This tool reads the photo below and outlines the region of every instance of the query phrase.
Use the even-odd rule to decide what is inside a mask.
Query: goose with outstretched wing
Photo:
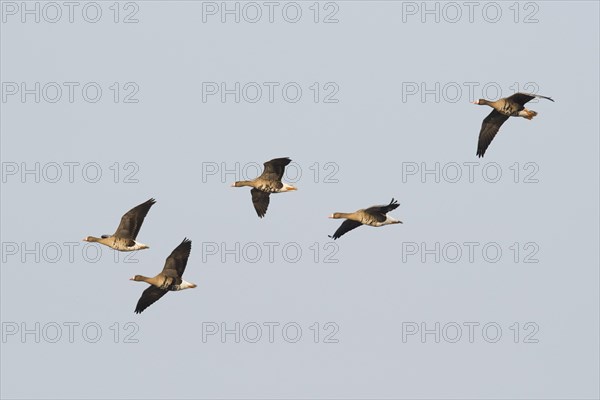
[[[103,235],[99,238],[91,236],[87,236],[83,241],[92,242],[96,242],[107,246],[119,251],[132,251],[144,249],[149,249],[147,245],[137,242],[136,239],[145,218],[152,205],[156,203],[155,199],[151,198],[145,202],[133,208],[123,215],[117,229],[113,235]]]
[[[346,219],[336,231],[334,234],[329,236],[331,238],[335,240],[339,238],[346,233],[362,225],[377,227],[392,224],[402,223],[402,221],[397,220],[386,214],[399,206],[398,202],[392,198],[391,202],[387,205],[380,205],[358,210],[352,213],[334,213],[328,218],[337,219],[345,218]]]
[[[136,281],[145,282],[151,285],[142,294],[135,308],[135,313],[140,313],[164,296],[168,291],[177,291],[195,287],[198,285],[183,280],[182,276],[186,268],[187,263],[191,250],[191,240],[185,238],[172,252],[166,260],[163,270],[157,275],[153,277],[146,277],[142,275],[136,275],[129,280]]]
[[[502,98],[496,101],[489,101],[485,99],[480,99],[472,103],[479,105],[486,105],[492,107],[493,111],[484,119],[481,128],[478,141],[477,156],[483,157],[487,149],[502,125],[510,117],[522,117],[530,120],[538,114],[536,111],[526,109],[524,105],[531,100],[535,98],[543,98],[554,102],[553,98],[539,95],[523,93],[516,93],[506,98]]]
[[[242,187],[247,186],[252,187],[251,191],[252,202],[256,212],[260,218],[264,217],[268,208],[271,194],[297,190],[297,188],[282,181],[286,166],[291,162],[291,158],[281,158],[273,159],[264,163],[264,170],[260,176],[250,181],[237,181],[230,186],[235,187]]]

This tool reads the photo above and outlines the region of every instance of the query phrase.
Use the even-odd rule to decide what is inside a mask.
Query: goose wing
[[[135,310],[135,313],[140,313],[144,311],[148,307],[157,301],[167,293],[167,291],[159,288],[151,284],[147,289],[145,289],[137,303]]]
[[[264,163],[264,171],[258,179],[264,180],[275,181],[280,182],[283,176],[286,167],[291,161],[291,159],[289,157],[273,159]]]
[[[543,98],[555,102],[552,98],[540,95],[519,92],[507,97],[508,102],[509,101],[514,102],[522,106],[531,100],[535,98]]]
[[[145,217],[152,205],[156,203],[155,199],[152,198],[147,201],[133,208],[123,215],[114,236],[126,239],[135,240],[139,232]]]
[[[191,240],[185,238],[172,252],[167,258],[165,262],[165,265],[161,273],[164,276],[175,278],[174,284],[179,284],[186,267],[191,250]]]
[[[252,202],[258,216],[261,218],[266,214],[269,205],[270,199],[270,193],[261,191],[261,190],[253,188],[251,190]]]
[[[352,220],[345,220],[340,226],[333,235],[329,235],[329,237],[335,240],[339,238],[346,233],[362,225],[360,222]]]
[[[376,221],[381,222],[385,221],[387,217],[386,216],[387,213],[397,208],[399,204],[393,197],[391,201],[388,205],[381,205],[373,206],[364,210],[365,213],[376,219]]]
[[[494,110],[483,120],[479,136],[477,152],[477,157],[483,157],[485,152],[499,130],[501,126],[509,117],[509,116],[502,114],[495,110]]]

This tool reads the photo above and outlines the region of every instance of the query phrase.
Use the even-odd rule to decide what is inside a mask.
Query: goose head
[[[136,275],[131,278],[128,280],[135,281],[145,281],[145,277],[140,275]]]

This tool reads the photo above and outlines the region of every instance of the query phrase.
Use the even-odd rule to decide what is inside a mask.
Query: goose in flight
[[[113,235],[103,235],[99,238],[91,236],[87,236],[83,241],[92,242],[97,242],[119,251],[132,251],[144,249],[149,249],[147,245],[137,242],[136,239],[142,225],[143,221],[152,205],[156,203],[155,199],[151,198],[145,202],[133,208],[123,215],[116,231]]]
[[[261,218],[266,214],[270,199],[270,194],[297,190],[297,188],[281,181],[285,168],[291,161],[291,158],[281,158],[273,159],[264,163],[264,169],[262,174],[258,177],[249,181],[237,181],[230,186],[235,187],[241,187],[248,186],[252,187],[251,191],[252,202],[258,216]]]
[[[329,218],[337,219],[344,218],[346,219],[332,236],[329,235],[330,238],[337,239],[346,233],[362,225],[366,225],[376,227],[392,224],[402,223],[403,222],[386,215],[389,212],[395,209],[399,206],[398,202],[392,198],[391,202],[387,205],[380,205],[358,210],[352,213],[334,213]]]
[[[510,117],[522,117],[530,120],[538,114],[536,111],[525,109],[524,105],[531,100],[535,98],[542,98],[555,102],[549,97],[539,95],[523,93],[516,93],[506,98],[502,98],[496,101],[489,101],[485,99],[480,99],[472,103],[479,105],[487,105],[493,108],[492,112],[483,120],[479,136],[477,152],[477,157],[483,157],[488,147],[498,132],[502,124]]]
[[[135,308],[135,313],[141,313],[148,307],[165,295],[169,291],[177,291],[195,287],[198,285],[186,281],[182,279],[191,250],[191,240],[185,238],[172,252],[166,260],[164,267],[161,273],[151,278],[140,275],[136,275],[129,280],[140,281],[151,284],[148,288],[144,290]]]

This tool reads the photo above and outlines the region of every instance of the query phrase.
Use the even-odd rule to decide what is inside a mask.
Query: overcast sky
[[[599,398],[599,3],[558,1],[453,3],[381,1],[239,3],[168,1],[46,3],[2,1],[1,50],[2,266],[0,275],[2,336],[1,395],[6,398]],[[146,284],[127,280],[134,274],[155,275],[184,236],[194,241],[184,278],[199,287],[169,294],[137,316],[133,311]],[[494,100],[519,90],[536,92],[554,99],[532,101],[527,106],[540,114],[531,121],[512,117],[502,127],[482,160],[476,157],[478,131],[490,108],[469,103],[481,97]],[[234,180],[254,178],[267,159],[291,157],[285,180],[300,188],[295,192],[272,195],[266,218],[257,218],[248,188],[229,188]],[[87,235],[113,234],[123,213],[153,196],[156,200],[137,238],[151,248],[137,253],[115,253],[107,247],[80,241]],[[342,222],[326,216],[389,202],[393,196],[402,204],[390,214],[405,223],[379,228],[361,227],[333,242],[328,238]]]

